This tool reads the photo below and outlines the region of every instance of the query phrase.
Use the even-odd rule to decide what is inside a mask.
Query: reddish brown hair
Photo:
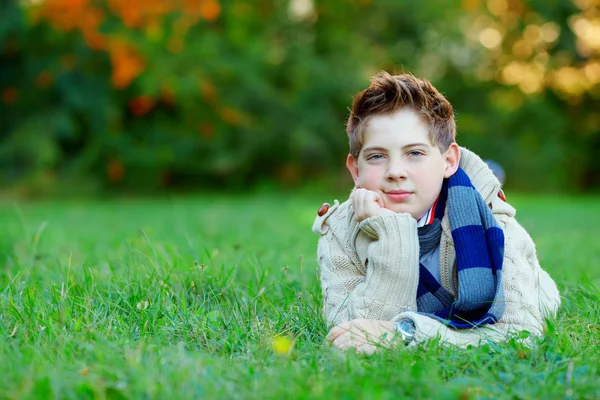
[[[449,101],[427,80],[417,78],[410,74],[403,74],[393,76],[386,72],[381,72],[372,78],[370,86],[361,92],[354,98],[351,112],[345,129],[349,137],[350,147],[350,154],[357,159],[364,143],[364,129],[371,116],[390,114],[408,106],[422,117],[429,126],[430,140],[435,145],[443,152],[455,141],[456,131],[453,108]]]

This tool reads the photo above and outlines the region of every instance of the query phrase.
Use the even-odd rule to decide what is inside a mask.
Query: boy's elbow
[[[556,284],[548,274],[544,270],[540,280],[540,309],[541,313],[544,318],[555,317],[559,308],[561,304],[561,300],[559,291]]]

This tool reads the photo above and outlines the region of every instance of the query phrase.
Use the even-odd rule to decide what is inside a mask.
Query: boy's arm
[[[443,342],[463,347],[483,343],[489,340],[496,342],[506,340],[508,334],[525,330],[539,336],[544,330],[544,318],[554,316],[560,304],[560,296],[555,283],[550,277],[540,266],[536,255],[535,246],[531,238],[514,218],[504,216],[498,218],[505,233],[505,254],[503,268],[503,285],[506,304],[505,312],[498,323],[484,327],[471,330],[456,330],[449,328],[439,321],[421,314],[410,312],[401,313],[393,318],[394,321],[410,317],[415,323],[416,327],[414,343],[437,337]]]
[[[403,311],[416,310],[416,293],[418,282],[418,240],[416,222],[409,214],[391,214],[387,215],[371,217],[359,223],[359,228],[374,240],[368,247],[368,257],[363,267],[357,256],[354,243],[349,243],[345,221],[336,220],[335,215],[328,221],[329,227],[325,229],[319,241],[318,251],[325,312],[328,324],[333,325],[360,318],[378,320],[389,320]]]

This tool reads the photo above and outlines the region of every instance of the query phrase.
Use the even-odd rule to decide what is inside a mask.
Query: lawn
[[[7,202],[0,204],[0,266],[0,399],[54,398],[161,399],[206,398],[244,399],[249,398],[402,398],[411,397],[460,399],[475,398],[600,398],[600,197],[545,197],[509,195],[509,201],[518,208],[517,217],[536,241],[541,264],[557,280],[564,302],[558,317],[548,323],[548,334],[529,349],[514,341],[460,350],[433,342],[414,348],[384,352],[370,357],[339,353],[322,342],[328,330],[320,314],[322,301],[317,276],[316,249],[317,236],[310,229],[320,203],[334,199],[288,194],[256,194],[245,198],[213,195],[155,199],[123,199],[103,201],[50,201],[19,204]]]

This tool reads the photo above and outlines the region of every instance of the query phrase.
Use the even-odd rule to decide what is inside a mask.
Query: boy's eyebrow
[[[425,147],[430,147],[430,145],[426,143],[421,143],[420,142],[416,143],[408,144],[402,147],[402,149],[406,149],[406,148],[422,146]]]
[[[370,147],[366,147],[361,150],[365,152],[372,151],[387,151],[387,149],[383,147],[375,146],[371,146]],[[413,143],[402,146],[403,150],[408,148],[421,146],[426,147],[430,147],[430,145],[426,143],[422,143],[418,142],[419,143]]]
[[[370,146],[372,147],[367,147],[362,149],[363,152],[374,151],[387,151],[387,149],[382,147],[374,146]]]

